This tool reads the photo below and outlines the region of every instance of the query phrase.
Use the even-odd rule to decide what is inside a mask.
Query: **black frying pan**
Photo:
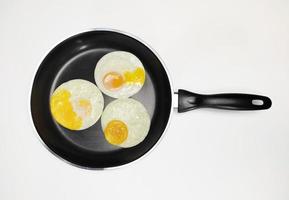
[[[141,157],[145,154],[158,142],[165,130],[172,113],[172,99],[174,95],[169,77],[163,64],[155,52],[138,39],[122,32],[109,30],[96,30],[78,34],[63,41],[50,51],[41,64],[35,76],[31,94],[31,111],[33,122],[40,137],[45,144],[54,154],[63,159],[76,166],[92,169],[99,169],[120,166],[131,162]],[[146,81],[141,91],[132,97],[142,103],[147,109],[151,117],[151,124],[149,132],[144,141],[134,147],[128,148],[121,148],[108,144],[104,138],[100,123],[100,119],[95,125],[85,130],[79,131],[71,131],[61,126],[54,121],[50,113],[49,104],[50,95],[62,83],[72,79],[84,79],[94,83],[94,71],[97,61],[105,54],[117,50],[127,51],[136,55],[142,62],[146,71]],[[267,97],[257,95],[241,94],[230,94],[202,95],[193,93],[183,90],[178,90],[178,112],[183,112],[197,108],[206,107],[234,110],[259,110],[271,108],[271,100]],[[104,95],[105,102],[105,106],[114,99]]]

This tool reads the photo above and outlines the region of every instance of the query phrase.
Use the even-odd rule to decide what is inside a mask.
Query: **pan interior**
[[[61,84],[72,79],[78,78],[87,80],[95,84],[94,77],[94,71],[97,61],[104,55],[108,53],[117,50],[113,49],[106,49],[94,49],[88,50],[74,57],[70,60],[64,65],[62,70],[58,73],[52,84],[51,93]],[[101,120],[98,120],[96,124],[89,128],[84,130],[78,131],[72,131],[65,128],[61,126],[55,122],[55,124],[58,128],[59,132],[65,137],[80,148],[85,148],[83,149],[99,152],[106,152],[116,150],[121,148],[107,143],[104,137],[102,128],[101,127]],[[141,90],[131,98],[135,99],[141,102],[146,108],[150,116],[154,116],[155,100],[155,92],[152,81],[150,77],[149,73],[147,73],[146,80]],[[105,106],[115,99],[106,95],[103,92]]]
[[[34,80],[31,97],[31,109],[33,121],[39,135],[44,142],[55,154],[76,165],[91,168],[100,168],[118,166],[132,161],[140,157],[150,150],[159,139],[166,127],[171,111],[171,92],[170,83],[165,70],[158,58],[150,49],[132,37],[119,33],[111,31],[92,31],[79,34],[64,41],[55,47],[46,57],[40,66]],[[61,84],[72,79],[85,79],[95,84],[94,77],[94,70],[97,62],[101,57],[107,53],[118,50],[127,51],[136,55],[142,62],[146,71],[146,80],[142,89],[135,95],[131,97],[141,102],[147,109],[151,117],[151,125],[149,133],[143,142],[136,146],[131,148],[121,148],[111,145],[105,140],[101,126],[100,119],[96,124],[89,128],[81,131],[71,131],[61,126],[53,120],[49,108],[49,98],[53,91]],[[103,94],[105,102],[105,106],[115,99]]]

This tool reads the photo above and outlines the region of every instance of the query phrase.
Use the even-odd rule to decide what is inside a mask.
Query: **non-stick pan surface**
[[[79,34],[67,39],[55,47],[45,58],[41,64],[34,79],[31,96],[31,110],[33,121],[39,135],[47,147],[58,156],[75,165],[86,168],[103,168],[119,166],[133,161],[141,157],[153,147],[158,141],[162,135],[167,125],[172,109],[172,92],[171,85],[164,66],[154,52],[140,41],[130,36],[119,32],[104,30],[96,30]],[[101,57],[107,53],[120,50],[131,52],[137,56],[142,62],[146,71],[146,81],[141,91],[132,97],[142,103],[147,109],[151,117],[151,125],[150,130],[145,140],[135,147],[127,148],[119,148],[107,143],[104,137],[99,120],[96,124],[89,128],[81,131],[71,131],[57,124],[52,117],[49,107],[49,101],[51,93],[61,84],[72,79],[85,79],[95,84],[94,71],[96,64]],[[105,106],[114,99],[104,95]]]

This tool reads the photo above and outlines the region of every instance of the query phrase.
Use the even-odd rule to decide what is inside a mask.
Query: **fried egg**
[[[94,74],[95,80],[97,85],[102,92],[107,95],[116,98],[126,98],[131,96],[137,93],[142,87],[145,81],[145,71],[142,63],[136,56],[131,53],[123,51],[114,51],[103,56],[97,63]]]
[[[82,130],[88,128],[96,123],[100,117],[102,113],[104,105],[104,101],[103,96],[97,86],[90,82],[85,80],[79,79],[75,79],[69,81],[62,84],[55,90],[51,96],[50,101],[50,107],[51,113],[53,117],[59,124],[68,129],[73,130]]]
[[[151,123],[150,117],[147,111],[143,105],[139,102],[133,99],[129,98],[118,99],[113,101],[106,106],[102,115],[101,120],[102,129],[105,137],[108,142],[113,145],[126,148],[131,147],[137,145],[144,140],[148,133],[150,128],[150,121]]]

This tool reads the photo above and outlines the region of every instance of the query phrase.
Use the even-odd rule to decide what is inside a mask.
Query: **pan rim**
[[[39,135],[34,123],[32,115],[31,98],[34,83],[35,79],[35,75],[38,73],[39,67],[41,64],[43,60],[42,59],[40,63],[33,73],[33,78],[31,81],[30,85],[29,100],[28,99],[29,107],[28,105],[30,115],[30,119],[34,134],[36,137],[44,147],[46,149],[57,158],[68,164],[78,168],[83,169],[94,171],[100,171],[105,170],[116,169],[131,165],[132,164],[143,159],[153,151],[159,144],[163,139],[165,134],[166,133],[171,122],[171,120],[174,108],[174,100],[173,95],[174,97],[174,91],[171,76],[164,62],[161,58],[159,54],[147,43],[140,38],[128,32],[112,28],[94,28],[90,29],[86,29],[82,31],[72,34],[70,32],[66,38],[59,42],[54,46],[50,49],[48,51],[45,55],[43,59],[49,54],[49,52],[59,44],[67,39],[76,35],[88,32],[99,31],[105,31],[119,33],[130,37],[138,41],[148,48],[158,59],[164,68],[170,84],[171,102],[170,112],[167,124],[161,136],[151,149],[150,149],[143,155],[134,160],[124,164],[116,166],[102,168],[94,167],[87,167],[73,163],[73,162],[67,160],[59,155],[55,152],[43,141]]]

